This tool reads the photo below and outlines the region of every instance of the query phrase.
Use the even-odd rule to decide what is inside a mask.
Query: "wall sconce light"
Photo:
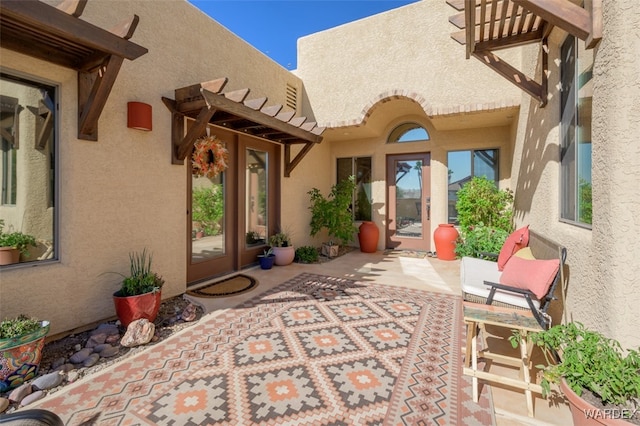
[[[139,102],[128,102],[128,114],[127,127],[140,130],[151,131],[152,129],[152,106],[148,104]]]

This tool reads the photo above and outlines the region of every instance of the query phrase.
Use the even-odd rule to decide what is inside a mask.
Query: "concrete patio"
[[[270,270],[261,270],[258,266],[241,272],[259,279],[259,285],[256,289],[240,295],[222,298],[200,299],[209,312],[220,313],[303,272],[319,274],[402,287],[452,294],[460,294],[459,271],[459,261],[446,261],[428,257],[423,259],[389,255],[381,251],[369,255],[356,250],[329,262],[308,265],[295,263],[288,266],[275,266]],[[496,385],[491,385],[497,425],[559,425],[572,424],[571,415],[567,405],[554,406],[539,395],[534,395],[535,418],[528,417],[524,392]],[[491,350],[495,352],[515,353],[506,339],[509,335],[491,334],[488,339]],[[518,370],[504,366],[492,365],[489,371],[517,379]],[[533,366],[539,362],[540,353],[533,352]]]

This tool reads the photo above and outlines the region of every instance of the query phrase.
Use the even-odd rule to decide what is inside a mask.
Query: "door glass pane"
[[[421,210],[422,190],[422,160],[410,160],[408,161],[397,161],[395,166],[396,172],[395,182],[396,186],[396,234],[400,237],[411,237],[422,238]]]
[[[247,247],[264,244],[269,234],[268,225],[268,210],[267,206],[268,194],[267,166],[268,156],[267,152],[258,151],[253,149],[247,149],[246,154],[246,198],[245,202],[246,208],[245,216],[246,236],[245,240]]]
[[[198,263],[225,254],[226,250],[225,243],[225,222],[224,218],[225,212],[225,173],[223,172],[213,178],[192,176],[192,263]]]
[[[362,221],[370,221],[372,217],[372,202],[371,179],[371,157],[362,157],[356,159],[356,183],[355,220]]]

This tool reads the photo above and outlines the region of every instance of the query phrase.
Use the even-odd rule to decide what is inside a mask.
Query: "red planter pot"
[[[367,253],[376,253],[377,247],[379,236],[379,230],[377,226],[374,222],[369,221],[365,221],[360,225],[358,237],[361,251]]]
[[[443,260],[455,260],[456,256],[455,253],[456,241],[458,237],[458,231],[454,228],[453,224],[440,224],[434,232],[434,238],[436,249],[437,258]]]
[[[161,303],[161,291],[153,292],[135,296],[120,296],[120,291],[113,294],[113,297],[116,313],[123,327],[127,327],[133,321],[138,319],[145,318],[152,322],[156,319]]]
[[[612,418],[613,415],[603,410],[599,410],[576,394],[569,386],[563,378],[560,383],[561,392],[565,395],[569,404],[573,420],[574,426],[598,426],[602,425],[619,426],[630,425],[631,423],[622,419]],[[587,413],[591,413],[590,417],[587,417]],[[616,414],[622,414],[619,412]]]

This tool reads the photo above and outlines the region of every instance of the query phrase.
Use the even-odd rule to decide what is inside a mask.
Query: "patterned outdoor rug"
[[[258,282],[255,278],[241,274],[195,289],[186,291],[186,294],[197,297],[204,297],[208,298],[217,297],[221,297],[240,294],[251,290],[258,286]]]
[[[309,274],[302,274],[218,316],[206,317],[189,329],[59,395],[55,394],[34,408],[45,408],[55,412],[69,425],[90,424],[113,425],[410,425],[492,425],[494,421],[488,386],[482,386],[479,405],[472,402],[470,379],[462,375],[461,341],[465,340],[460,297]]]

